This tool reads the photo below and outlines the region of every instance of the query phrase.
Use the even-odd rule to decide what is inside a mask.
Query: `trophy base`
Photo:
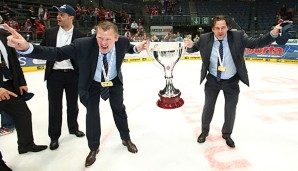
[[[184,100],[181,98],[180,97],[181,93],[180,92],[177,96],[171,97],[163,97],[163,96],[159,94],[160,99],[157,102],[157,106],[159,106],[161,108],[168,109],[172,109],[181,107],[184,103]]]

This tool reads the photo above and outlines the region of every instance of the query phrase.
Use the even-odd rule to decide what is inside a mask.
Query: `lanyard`
[[[217,48],[216,53],[217,51],[219,61],[219,65],[222,66],[223,66],[224,60],[225,59],[223,55],[223,59],[221,61],[220,53],[219,52],[219,48]]]
[[[112,65],[115,54],[115,45],[112,49],[112,53],[110,57],[110,61],[108,63],[108,72],[106,73],[103,62],[103,55],[100,51],[99,53],[99,56],[101,60],[101,62],[102,70],[105,81],[109,81],[110,76],[111,72]],[[107,59],[107,56],[106,57]]]

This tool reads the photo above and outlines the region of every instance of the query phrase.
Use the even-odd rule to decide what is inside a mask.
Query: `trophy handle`
[[[153,58],[157,61],[158,61],[159,64],[162,65],[163,69],[165,67],[164,64],[162,64],[160,60],[158,58],[158,53],[156,50],[155,52],[153,48],[151,48],[149,53],[148,49],[146,50],[148,57],[151,57],[152,59],[152,55],[149,54],[153,54]]]
[[[179,45],[178,52],[179,56],[176,60],[173,65],[173,69],[174,67],[178,61],[179,61],[182,56],[183,47],[181,47],[181,43],[179,43]]]

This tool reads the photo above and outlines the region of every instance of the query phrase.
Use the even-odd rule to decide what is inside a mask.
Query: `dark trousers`
[[[58,140],[61,134],[62,119],[63,99],[63,93],[65,89],[67,111],[67,119],[68,129],[71,134],[78,130],[78,126],[77,119],[79,110],[78,107],[78,76],[75,71],[65,72],[52,70],[54,71],[52,73],[47,80],[48,97],[49,105],[49,122],[48,133],[51,140]]]
[[[239,86],[239,78],[237,75],[227,80],[225,80],[217,81],[216,77],[208,73],[207,77],[207,81],[205,85],[205,102],[202,115],[202,132],[207,133],[209,132],[210,126],[211,121],[213,117],[215,106],[219,92],[222,90],[224,95],[225,100],[224,115],[224,124],[222,128],[222,133],[224,136],[228,136],[232,133],[235,119],[236,112],[236,108],[240,91]]]
[[[16,132],[17,132],[18,141],[17,142],[19,147],[24,148],[25,148],[33,144],[32,122],[31,113],[26,103],[20,96],[16,97],[10,96],[10,100],[5,100],[0,102],[0,111],[4,111],[5,112],[10,116],[12,117],[15,123]],[[13,89],[12,82],[10,81],[6,82],[3,87],[12,92],[16,93],[17,92]]]
[[[89,90],[89,97],[85,105],[87,109],[86,124],[86,134],[90,150],[95,150],[99,148],[100,142],[101,131],[100,118],[99,104],[100,100],[101,85],[99,82],[93,81],[93,82]],[[128,125],[127,116],[123,102],[123,86],[117,76],[116,78],[112,80],[114,85],[109,88],[110,94],[110,99],[109,97],[110,105],[112,110],[114,121],[118,130],[120,134],[120,139],[125,140],[130,139]]]

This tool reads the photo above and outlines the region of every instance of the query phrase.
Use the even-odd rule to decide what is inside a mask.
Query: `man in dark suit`
[[[201,35],[198,42],[194,43],[189,39],[184,39],[185,46],[189,49],[186,51],[190,53],[200,51],[202,59],[201,79],[200,82],[201,84],[207,75],[207,80],[205,86],[205,102],[202,114],[202,131],[197,140],[200,143],[204,143],[209,132],[210,124],[212,119],[217,98],[220,91],[222,89],[225,99],[225,119],[222,131],[222,137],[226,140],[226,144],[230,147],[235,147],[235,144],[231,137],[234,124],[239,93],[239,80],[249,86],[249,81],[244,59],[244,52],[245,48],[260,48],[270,44],[277,38],[282,27],[279,25],[275,26],[271,32],[259,38],[250,38],[242,31],[230,31],[228,20],[225,16],[215,16],[212,21],[211,27],[213,32]]]
[[[46,149],[48,146],[40,145],[36,145],[34,142],[32,130],[32,123],[31,112],[28,107],[23,97],[27,93],[28,89],[18,58],[16,51],[14,49],[7,46],[7,39],[6,39],[9,34],[1,29],[0,30],[0,54],[1,58],[0,73],[0,111],[4,111],[14,119],[15,125],[17,133],[18,141],[18,150],[19,154],[30,152],[38,152]]]
[[[123,61],[126,53],[136,53],[149,48],[149,42],[145,41],[140,43],[136,46],[131,44],[127,38],[123,36],[119,36],[117,26],[111,22],[107,21],[102,21],[96,27],[96,35],[89,37],[77,39],[69,45],[64,46],[59,48],[38,46],[30,44],[19,34],[11,28],[4,24],[4,27],[14,35],[8,37],[9,46],[13,47],[18,50],[27,51],[23,52],[33,58],[57,61],[68,59],[75,59],[79,66],[79,89],[80,101],[87,108],[86,123],[86,131],[88,143],[90,150],[85,162],[85,167],[92,165],[96,159],[96,155],[99,151],[100,139],[101,132],[100,125],[99,109],[100,95],[105,100],[109,98],[115,122],[124,146],[126,146],[129,152],[136,153],[138,152],[136,145],[131,141],[129,131],[126,111],[123,102],[123,81],[121,67]]]
[[[75,60],[71,59],[60,61],[47,61],[46,65],[45,76],[45,80],[47,80],[48,97],[49,105],[49,119],[48,134],[51,140],[50,147],[51,151],[57,149],[59,146],[58,140],[61,135],[62,118],[63,98],[63,91],[65,91],[67,106],[67,122],[69,133],[77,136],[78,137],[82,137],[86,134],[79,130],[77,119],[79,111],[78,104],[78,85],[79,73],[77,64]],[[77,38],[84,37],[84,34],[75,28],[73,26],[73,22],[76,12],[70,5],[64,5],[60,7],[53,7],[58,11],[57,16],[57,23],[60,26],[45,30],[44,36],[40,45],[44,46],[59,47],[70,44],[74,40]]]

